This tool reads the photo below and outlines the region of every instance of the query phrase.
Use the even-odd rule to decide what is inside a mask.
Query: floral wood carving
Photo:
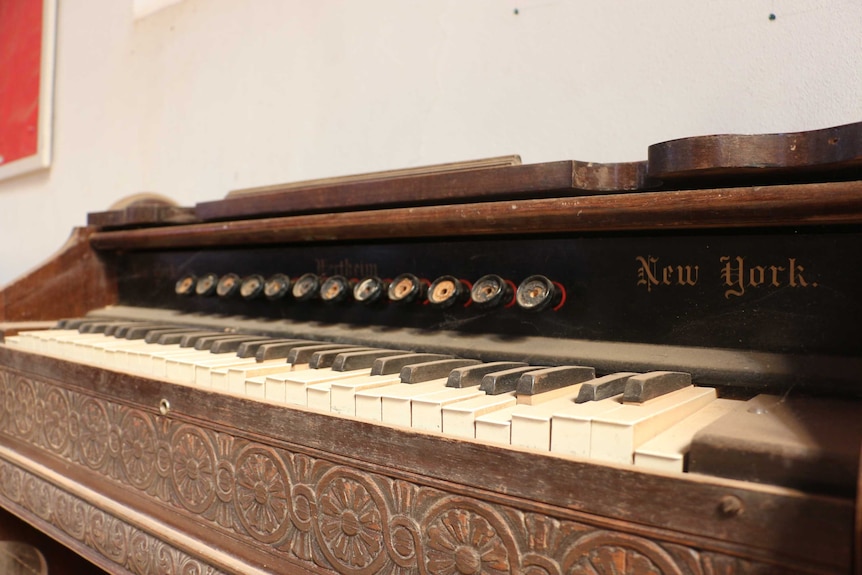
[[[97,551],[107,559],[135,574],[219,575],[223,572],[193,557],[165,542],[58,488],[52,484],[6,461],[0,460],[0,502],[9,509],[28,511],[57,528],[63,534]]]
[[[5,403],[0,410],[0,435],[16,438],[128,490],[166,509],[165,517],[181,515],[206,525],[213,546],[225,537],[238,542],[257,563],[275,565],[275,573],[294,565],[348,575],[398,574],[445,575],[571,575],[630,574],[694,575],[774,573],[779,567],[606,529],[584,522],[546,515],[445,491],[356,466],[339,465],[322,453],[312,456],[119,404],[0,369],[0,391],[4,391]],[[52,485],[24,488],[24,472],[7,463],[0,463],[1,496],[27,509],[132,571],[143,573],[147,558],[156,553],[158,560],[176,567],[176,554],[150,535],[138,534],[105,513],[65,495]],[[151,572],[180,572],[150,566]],[[794,572],[782,566],[782,573]]]

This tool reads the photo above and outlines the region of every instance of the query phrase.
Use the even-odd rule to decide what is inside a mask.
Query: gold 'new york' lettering
[[[637,271],[637,285],[645,287],[649,291],[659,286],[693,286],[697,284],[699,275],[699,265],[659,265],[659,258],[649,255],[645,256],[638,256],[634,259],[641,265]]]

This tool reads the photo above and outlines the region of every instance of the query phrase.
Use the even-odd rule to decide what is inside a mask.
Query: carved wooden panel
[[[30,512],[42,520],[58,528],[61,533],[87,546],[108,560],[132,573],[143,575],[155,574],[218,575],[222,572],[176,548],[155,536],[133,526],[11,463],[0,460],[0,499],[5,507],[18,511]]]
[[[639,535],[636,526],[614,530],[531,511],[516,505],[460,495],[386,475],[386,469],[364,469],[276,447],[105,400],[8,370],[0,373],[0,436],[19,441],[66,462],[85,473],[79,474],[122,489],[128,505],[162,509],[162,521],[192,521],[204,527],[206,542],[237,541],[248,561],[280,566],[273,570],[289,572],[292,564],[349,575],[369,575],[378,573],[435,575],[524,573],[531,575],[584,574],[635,574],[698,575],[775,572],[779,567],[678,544],[679,537],[668,534],[665,541]],[[215,573],[211,567],[118,520],[9,463],[0,461],[0,497],[24,508],[135,573]],[[783,564],[781,573],[794,572]]]

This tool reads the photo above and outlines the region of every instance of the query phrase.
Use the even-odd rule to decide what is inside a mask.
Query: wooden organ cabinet
[[[601,164],[567,161],[530,165],[508,158],[232,192],[225,199],[182,208],[148,200],[91,216],[54,258],[0,291],[0,507],[110,573],[299,573],[463,575],[860,573],[859,456],[862,430],[862,124],[803,133],[689,138],[651,146],[643,163]]]

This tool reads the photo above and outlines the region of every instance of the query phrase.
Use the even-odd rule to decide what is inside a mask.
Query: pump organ
[[[687,573],[860,573],[858,483],[862,257],[862,126],[854,124],[805,133],[691,138],[650,146],[647,161],[625,164],[563,162],[523,166],[514,158],[233,192],[224,199],[184,209],[151,200],[93,215],[52,260],[0,291],[5,342],[0,347],[0,505],[111,573]]]

